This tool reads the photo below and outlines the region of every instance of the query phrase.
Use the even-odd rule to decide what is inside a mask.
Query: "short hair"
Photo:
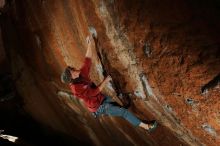
[[[67,66],[61,75],[61,80],[62,82],[68,84],[66,83],[71,83],[72,79],[71,74],[71,70],[75,70],[75,68],[68,66],[68,68]]]

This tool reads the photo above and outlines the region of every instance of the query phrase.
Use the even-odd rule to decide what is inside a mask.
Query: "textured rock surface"
[[[8,54],[13,73],[17,78],[16,85],[20,95],[24,98],[24,107],[35,119],[45,125],[81,140],[96,145],[211,145],[216,146],[220,144],[219,135],[220,108],[218,99],[219,95],[220,51],[219,47],[220,5],[217,1],[208,2],[199,0],[191,1],[182,0],[176,1],[166,0],[162,2],[158,0],[122,0],[118,1],[114,0],[77,0],[73,1],[63,0],[25,0],[21,1],[13,1],[8,12],[2,16],[1,26],[4,44]],[[114,80],[113,89],[110,84],[106,89],[106,93],[113,96],[118,101],[127,102],[128,97],[131,101],[129,109],[144,120],[157,119],[160,123],[160,127],[151,135],[138,128],[134,128],[125,121],[117,118],[103,117],[95,120],[84,107],[81,101],[75,100],[69,93],[69,89],[60,82],[60,74],[67,64],[79,68],[82,64],[84,57],[86,45],[85,39],[88,34],[88,26],[93,26],[97,31],[99,44],[96,50],[98,55],[94,55],[91,77],[97,84],[101,81],[105,73],[110,74]],[[120,93],[123,98],[116,98]]]

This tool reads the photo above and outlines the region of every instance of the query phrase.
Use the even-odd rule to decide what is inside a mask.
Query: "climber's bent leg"
[[[137,118],[137,117],[127,110],[127,109],[112,105],[111,103],[103,103],[96,112],[95,112],[97,116],[102,115],[116,116],[121,117],[125,119],[130,122],[133,126],[139,126],[141,122],[142,121]]]
[[[121,117],[125,119],[130,122],[133,126],[139,126],[141,122],[138,118],[126,109],[121,107],[111,105],[110,103],[108,106],[107,104],[106,114],[110,116],[116,116]]]

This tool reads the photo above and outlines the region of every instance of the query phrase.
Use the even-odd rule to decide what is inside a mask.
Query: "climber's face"
[[[71,70],[70,73],[71,71],[71,75],[72,79],[78,78],[80,73],[80,70]]]

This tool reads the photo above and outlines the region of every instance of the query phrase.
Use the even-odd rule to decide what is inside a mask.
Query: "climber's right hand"
[[[110,82],[112,79],[110,75],[108,75],[105,80],[107,81],[105,82]]]

